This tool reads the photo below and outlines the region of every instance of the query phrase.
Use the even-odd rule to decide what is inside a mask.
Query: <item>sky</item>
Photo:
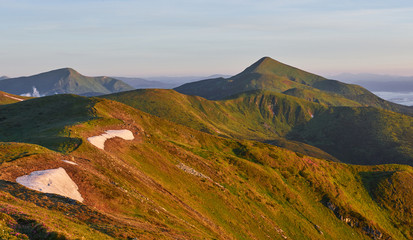
[[[135,0],[0,0],[0,75],[12,77],[31,75],[59,68],[70,67],[87,76],[177,76],[223,74],[237,74],[263,56],[268,56],[282,62],[323,76],[344,73],[368,73],[413,76],[413,0],[349,0],[345,1],[327,0]]]

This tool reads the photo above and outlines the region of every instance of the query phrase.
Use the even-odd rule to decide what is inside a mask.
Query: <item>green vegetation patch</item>
[[[38,144],[53,150],[67,153],[76,149],[81,143],[81,139],[71,137],[71,132],[67,127],[96,118],[94,108],[95,100],[73,95],[53,95],[55,96],[44,97],[25,101],[14,104],[0,106],[0,141],[5,142],[20,142]]]
[[[334,156],[344,162],[355,164],[382,164],[395,163],[413,165],[413,118],[409,116],[393,112],[371,107],[352,108],[348,107],[335,107],[321,113],[316,116],[305,125],[298,126],[289,133],[289,138],[315,146]]]

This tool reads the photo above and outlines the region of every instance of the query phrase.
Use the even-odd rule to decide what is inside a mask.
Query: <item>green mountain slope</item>
[[[27,77],[11,78],[0,81],[0,90],[18,95],[27,94],[35,95],[37,94],[41,96],[48,95],[67,93],[89,96],[96,95],[108,94],[110,93],[124,91],[133,89],[132,87],[121,81],[110,77],[87,77],[82,75],[70,68],[64,68]]]
[[[311,156],[334,160],[338,159],[343,162],[355,164],[382,164],[395,163],[413,165],[413,118],[406,115],[370,107],[329,107],[280,93],[266,92],[257,90],[233,96],[231,99],[214,101],[195,96],[191,96],[180,94],[172,90],[153,90],[138,90],[107,95],[103,97],[121,102],[146,112],[195,129],[216,135],[239,139],[251,139],[269,143]],[[283,138],[287,136],[291,140],[296,140],[292,142]],[[334,101],[333,97],[330,101]]]
[[[71,125],[81,121],[85,121],[94,118],[93,108],[94,101],[83,97],[67,95],[55,95],[53,100],[59,104],[51,104],[50,98],[38,98],[9,105],[0,106],[0,123],[2,126],[0,130],[1,141],[14,142],[22,142],[38,144],[42,145],[54,150],[67,151],[71,151],[76,148],[81,144],[81,139],[77,138],[72,138],[65,136],[68,133],[60,133],[66,125]]]
[[[336,160],[334,157],[314,147],[301,143],[290,141],[283,138],[293,127],[303,124],[310,120],[312,116],[325,108],[320,105],[300,99],[282,94],[257,90],[237,95],[232,98],[227,100],[213,101],[205,99],[201,97],[184,95],[173,90],[153,89],[144,89],[112,94],[103,96],[105,98],[121,102],[140,110],[165,119],[214,135],[239,139],[246,139],[270,142],[275,145],[280,146],[308,155],[327,159]]]
[[[290,138],[304,142],[322,149],[343,161],[355,164],[381,164],[396,163],[413,165],[413,117],[408,116],[385,110],[370,107],[366,108],[334,107],[317,115],[306,124],[299,126],[289,133]]]
[[[262,89],[267,91],[284,92],[293,89],[305,90],[308,95],[308,91],[313,91],[312,95],[312,99],[317,102],[322,102],[336,106],[356,106],[359,104],[366,106],[372,106],[386,109],[406,114],[413,115],[413,108],[408,107],[383,100],[367,90],[357,85],[347,84],[334,80],[330,80],[314,74],[309,73],[293,67],[284,64],[268,57],[264,57],[240,73],[232,77],[225,79],[224,78],[210,79],[185,84],[174,89],[177,91],[189,95],[195,95],[210,99],[223,99],[235,94],[257,89]],[[301,98],[302,93],[295,95]],[[333,102],[330,99],[335,98]]]
[[[4,106],[9,114],[2,116],[8,118],[25,119],[25,109],[36,106],[30,113],[35,116],[52,113],[57,116],[53,122],[54,128],[49,128],[50,122],[39,121],[32,125],[33,131],[40,130],[44,138],[65,137],[68,143],[73,139],[81,139],[80,145],[68,151],[55,149],[53,142],[33,140],[26,134],[27,126],[16,124],[10,131],[1,123],[0,128],[3,132],[15,132],[11,141],[0,134],[1,161],[0,170],[0,234],[10,239],[18,234],[28,236],[32,239],[48,236],[71,239],[85,238],[96,239],[252,239],[412,239],[408,215],[392,213],[397,206],[388,205],[389,201],[377,198],[378,193],[392,191],[402,194],[411,194],[411,189],[401,187],[395,180],[412,181],[412,167],[397,165],[369,166],[353,166],[300,155],[285,149],[253,141],[243,141],[218,137],[158,118],[117,102],[95,98],[90,99],[68,95],[39,98]],[[14,183],[16,177],[35,171],[63,167],[79,187],[80,192],[85,200],[81,203],[54,195],[31,191]],[[103,150],[95,147],[88,142],[87,138],[101,134],[110,129],[129,129],[135,137],[134,141],[115,138],[107,140]],[[397,174],[393,185],[371,184],[389,171]],[[70,111],[77,114],[66,114],[65,104],[74,105]],[[61,160],[71,160],[78,165],[69,164]],[[410,205],[406,205],[406,211],[411,211]],[[22,133],[21,139],[16,133]]]

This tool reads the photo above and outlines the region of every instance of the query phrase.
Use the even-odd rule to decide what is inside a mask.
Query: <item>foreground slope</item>
[[[26,94],[43,96],[48,95],[67,93],[89,96],[99,95],[129,90],[133,89],[132,87],[121,81],[110,77],[90,77],[84,76],[70,68],[64,68],[26,77],[11,78],[0,81],[0,90],[19,95]]]
[[[311,100],[317,102],[324,102],[336,106],[356,106],[360,104],[364,106],[372,106],[381,108],[406,114],[413,115],[413,108],[389,102],[378,97],[364,88],[357,85],[347,84],[334,80],[327,79],[282,63],[268,57],[264,57],[253,64],[240,73],[232,77],[225,79],[224,78],[210,79],[185,84],[174,89],[177,91],[186,94],[200,96],[209,99],[222,99],[227,98],[235,94],[257,89],[263,89],[267,91],[281,92],[290,91],[291,94],[298,94],[295,96],[306,98],[309,91],[312,92]],[[305,94],[302,92],[291,92],[294,89],[308,92]],[[333,102],[329,101],[334,98]]]
[[[406,201],[412,190],[399,185],[400,181],[412,181],[413,171],[412,167],[399,165],[367,166],[353,166],[314,158],[299,154],[277,147],[253,141],[242,141],[217,137],[158,118],[122,104],[108,100],[63,95],[34,99],[5,106],[10,114],[4,117],[16,117],[15,125],[10,125],[16,133],[5,138],[0,134],[1,147],[0,184],[0,227],[7,238],[19,233],[34,238],[49,236],[71,239],[84,237],[91,239],[163,238],[172,239],[336,239],[412,239],[411,205],[406,204],[403,214],[394,214],[400,206],[392,204],[391,196],[396,201]],[[84,204],[55,195],[35,192],[14,183],[16,178],[29,172],[63,167],[78,186],[84,200]],[[35,122],[31,127],[41,131],[42,139],[30,139],[23,110],[32,106],[38,106],[30,113],[37,116],[51,112],[57,117],[51,122]],[[128,129],[134,134],[134,140],[112,138],[106,141],[103,149],[99,149],[88,142],[87,138],[115,129]],[[46,141],[48,136],[52,138],[62,138],[60,146],[71,146],[76,143],[74,148],[60,148],[52,141]],[[63,104],[73,103],[72,115],[65,116]],[[395,179],[391,185],[386,184],[387,179]],[[67,163],[61,160],[69,160],[77,165]],[[23,133],[22,137],[17,136],[17,132]],[[1,124],[0,129],[7,132]]]

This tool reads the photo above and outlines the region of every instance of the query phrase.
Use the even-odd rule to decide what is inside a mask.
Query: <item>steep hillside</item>
[[[312,116],[325,107],[296,98],[277,93],[266,92],[257,90],[238,95],[232,99],[216,101],[208,100],[200,97],[181,94],[173,90],[151,89],[130,91],[102,96],[105,98],[121,102],[140,110],[165,119],[214,135],[233,138],[266,141],[278,146],[282,146],[295,151],[308,155],[327,159],[336,160],[335,158],[319,149],[300,143],[287,140],[283,138],[293,127],[304,123],[310,120]]]
[[[87,77],[82,75],[70,68],[64,68],[27,77],[11,78],[0,81],[0,90],[19,95],[41,96],[66,93],[69,93],[88,96],[100,95],[129,90],[133,89],[132,87],[121,81],[113,78],[105,77]]]
[[[210,79],[185,84],[174,89],[177,91],[189,95],[195,95],[210,99],[222,99],[227,98],[235,94],[257,89],[262,89],[267,91],[284,92],[294,89],[304,90],[306,93],[303,97],[301,92],[295,96],[305,98],[311,90],[312,100],[316,102],[322,102],[336,106],[356,106],[359,104],[366,106],[372,106],[386,109],[406,114],[413,115],[413,108],[408,107],[383,100],[367,90],[357,85],[347,84],[334,80],[330,80],[314,74],[309,73],[293,67],[284,64],[268,57],[264,57],[240,73],[232,77],[225,79],[224,78]],[[331,101],[334,97],[335,101]]]
[[[281,94],[257,90],[240,94],[228,100],[212,101],[200,97],[181,94],[173,90],[151,89],[144,89],[125,92],[102,96],[105,98],[118,101],[154,115],[200,130],[213,134],[218,134],[237,138],[267,140],[271,139],[277,136],[284,136],[294,126],[301,124],[310,120],[312,115],[318,112],[323,106],[299,99]]]
[[[290,138],[296,140],[301,141],[320,148],[336,157],[342,161],[354,164],[382,164],[395,163],[413,165],[413,117],[408,116],[385,110],[370,107],[366,108],[334,107],[317,115],[306,124],[299,126],[289,133]]]
[[[283,95],[284,94],[297,97],[309,101],[319,103],[323,105],[330,106],[348,106],[359,107],[363,105],[355,101],[350,100],[339,95],[340,94],[329,93],[316,89],[310,89],[312,90],[300,88],[292,88],[283,92]]]
[[[24,110],[37,105],[30,113],[36,116],[53,112],[57,117],[53,122],[53,127],[49,128],[50,123],[39,121],[31,126],[41,131],[43,137],[65,137],[67,142],[80,138],[80,144],[68,151],[62,150],[52,151],[54,144],[47,141],[31,140],[24,125],[7,126],[17,133],[6,138],[0,133],[1,148],[0,183],[0,234],[12,240],[15,236],[41,239],[47,236],[63,239],[134,239],[214,239],[412,239],[406,215],[397,215],[373,194],[380,188],[369,184],[369,176],[390,172],[396,172],[409,177],[413,172],[412,167],[395,165],[375,166],[354,166],[327,161],[302,155],[277,147],[253,141],[242,141],[217,137],[182,126],[150,115],[120,103],[96,98],[89,99],[70,95],[61,95],[41,98],[3,106],[0,113],[7,107],[6,119],[25,115]],[[55,195],[35,192],[14,183],[16,178],[34,171],[63,167],[77,185],[84,199],[82,203]],[[94,146],[86,139],[112,129],[128,129],[136,137],[132,140],[113,138],[106,141],[102,150]],[[73,102],[72,114],[64,115],[67,109],[60,107]],[[1,131],[11,133],[4,125],[0,124]],[[394,191],[398,192],[399,185],[395,184]],[[412,191],[403,187],[402,192]],[[18,132],[23,134],[19,139]]]
[[[29,97],[25,97],[12,94],[0,91],[0,105],[9,104],[18,102],[23,101],[28,99],[32,99]]]

